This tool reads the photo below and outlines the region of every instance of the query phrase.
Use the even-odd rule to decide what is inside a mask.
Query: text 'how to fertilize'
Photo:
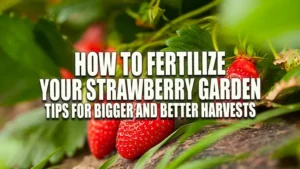
[[[42,98],[45,104],[46,119],[88,119],[92,118],[101,119],[110,119],[159,118],[253,118],[256,116],[255,101],[260,100],[261,96],[261,83],[260,78],[226,78],[225,56],[225,52],[207,51],[199,52],[190,51],[186,52],[148,52],[143,55],[139,52],[89,52],[91,53],[79,52],[75,52],[75,78],[69,79],[40,79]]]

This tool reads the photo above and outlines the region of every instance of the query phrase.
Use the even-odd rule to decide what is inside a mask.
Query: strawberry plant
[[[297,162],[292,167],[299,168],[299,128],[295,127],[299,122],[300,100],[298,95],[300,90],[299,39],[299,18],[300,2],[296,0],[285,1],[279,0],[268,1],[252,0],[205,0],[201,1],[185,0],[128,0],[124,1],[114,0],[30,0],[26,1],[16,0],[2,0],[0,4],[0,76],[2,80],[0,86],[0,168],[44,168],[56,166],[63,169],[62,160],[73,158],[79,163],[82,161],[77,158],[82,153],[86,156],[93,156],[105,162],[94,167],[106,168],[130,165],[138,169],[143,168],[153,161],[150,168],[213,168],[228,163],[233,163],[237,161],[250,160],[263,152],[265,146],[242,153],[227,153],[223,156],[212,154],[205,156],[207,150],[226,137],[230,137],[237,132],[255,128],[259,124],[278,124],[278,121],[284,121],[295,128],[290,130],[294,135],[280,140],[280,145],[272,146],[265,158],[275,160],[279,163],[283,160],[291,159]],[[41,98],[39,79],[70,79],[79,78],[84,83],[89,77],[74,77],[74,55],[76,51],[87,52],[140,51],[145,59],[148,51],[176,52],[181,51],[226,51],[226,75],[218,78],[261,78],[262,99],[255,102],[258,115],[253,119],[242,119],[230,122],[213,119],[140,119],[92,119],[88,120],[70,119],[46,120],[43,105],[40,101],[36,105],[21,109],[17,107],[23,104],[27,105]],[[199,78],[217,78],[217,76],[182,76],[178,76],[162,78],[196,78],[191,102],[202,103],[198,97],[197,84]],[[117,73],[115,78],[134,78],[131,76],[123,77],[121,69],[124,60],[117,55]],[[212,132],[202,132],[208,127],[215,127]],[[192,138],[197,140],[191,145],[185,146]],[[82,103],[94,105],[84,97]],[[191,65],[185,64],[184,69],[188,69]],[[203,60],[199,57],[199,66]],[[177,71],[180,65],[176,61]],[[138,78],[146,78],[145,74]],[[161,149],[166,146],[166,150]]]

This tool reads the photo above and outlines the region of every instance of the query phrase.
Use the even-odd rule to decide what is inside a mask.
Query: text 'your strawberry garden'
[[[138,118],[208,118],[253,118],[256,116],[255,101],[260,100],[261,96],[261,83],[260,78],[253,77],[247,78],[235,78],[234,72],[227,78],[225,68],[224,51],[209,51],[197,52],[190,51],[186,52],[148,52],[147,57],[143,57],[140,52],[91,52],[87,53],[83,52],[75,52],[75,78],[71,79],[40,79],[40,83],[42,94],[42,98],[45,103],[46,119],[71,118],[88,119],[95,118],[102,119],[117,118],[127,119]],[[90,77],[83,81],[76,79],[82,76],[86,76]],[[124,64],[120,65],[116,64],[119,57]],[[129,78],[117,78],[121,75]],[[213,78],[213,75],[218,75],[220,78]],[[60,103],[60,101],[67,101],[70,103]],[[195,98],[202,102],[194,102]],[[238,68],[235,72],[242,71]],[[91,102],[95,102],[93,105],[89,104]]]

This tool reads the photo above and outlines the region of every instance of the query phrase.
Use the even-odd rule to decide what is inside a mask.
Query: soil
[[[298,132],[298,130],[295,123],[276,122],[275,124],[263,124],[257,128],[244,129],[227,136],[216,143],[212,146],[196,156],[192,160],[203,159],[208,157],[226,155],[230,155],[248,152],[253,152],[260,149],[259,153],[255,153],[249,158],[233,163],[225,164],[216,168],[225,169],[233,169],[256,168],[260,169],[271,168],[297,168],[295,163],[292,160],[287,163],[270,158],[270,154],[278,147],[286,142],[290,138],[294,137]],[[202,137],[215,130],[220,127],[213,126],[205,128],[202,130],[191,136],[174,151],[172,159],[176,157],[199,141]],[[105,160],[98,160],[88,154],[80,163],[72,169],[97,169]],[[162,148],[154,154],[144,167],[146,169],[151,169],[155,167],[166,152],[168,150],[175,144],[175,140]],[[137,161],[131,161],[121,158],[110,168],[127,169],[132,169]]]

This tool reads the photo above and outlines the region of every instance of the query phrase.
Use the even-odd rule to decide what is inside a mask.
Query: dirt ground
[[[219,141],[211,147],[207,149],[202,153],[198,154],[193,160],[202,159],[208,157],[224,155],[229,155],[258,150],[263,148],[264,151],[247,159],[233,163],[222,165],[216,168],[225,169],[234,169],[255,168],[259,169],[272,168],[296,168],[296,164],[290,161],[287,164],[282,161],[270,160],[269,155],[277,147],[285,143],[287,139],[294,136],[298,130],[295,123],[291,124],[281,122],[274,124],[264,124],[258,129],[253,128],[249,129],[244,129],[230,135]],[[194,145],[197,141],[210,132],[218,128],[211,125],[211,127],[207,127],[188,138],[185,142],[178,147],[175,151],[172,158],[175,158],[184,151]],[[106,160],[97,160],[89,155],[84,157],[82,161],[72,169],[96,169]],[[145,168],[148,169],[154,168],[169,148],[173,146],[175,142],[171,142],[156,152],[146,165]],[[131,161],[121,158],[110,168],[129,169],[134,167],[136,161]]]

